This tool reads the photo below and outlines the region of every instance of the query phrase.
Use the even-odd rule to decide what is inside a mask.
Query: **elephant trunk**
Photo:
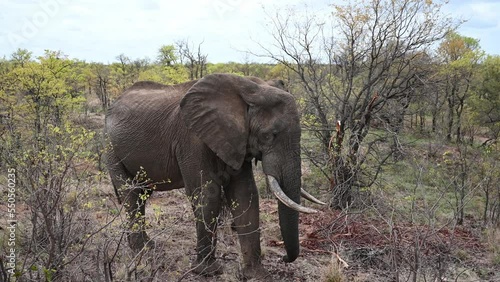
[[[286,252],[286,255],[283,257],[283,261],[288,263],[295,261],[298,256],[300,251],[299,242],[299,235],[298,226],[299,216],[299,212],[296,211],[284,205],[283,203],[279,202],[278,205],[279,221],[281,233],[283,238]]]
[[[277,186],[285,196],[302,208],[308,209],[300,206],[301,190],[301,177],[300,158],[289,158],[284,162],[272,162],[277,159],[272,156],[264,156],[262,161],[264,173],[267,175],[268,185],[272,190]],[[298,228],[299,220],[299,211],[288,204],[285,204],[278,195],[279,200],[278,204],[279,224],[285,247],[287,254],[282,258],[286,262],[292,262],[298,257],[300,249],[299,244],[299,232]],[[275,196],[277,193],[274,190]]]

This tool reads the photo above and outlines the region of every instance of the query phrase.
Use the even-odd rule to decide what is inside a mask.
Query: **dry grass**
[[[500,267],[500,227],[491,227],[485,230],[485,240],[491,255],[491,263],[496,266]]]
[[[334,256],[332,256],[330,261],[328,265],[326,265],[322,271],[321,280],[319,281],[328,282],[343,282],[347,281],[347,279],[343,272],[343,266],[341,262]]]

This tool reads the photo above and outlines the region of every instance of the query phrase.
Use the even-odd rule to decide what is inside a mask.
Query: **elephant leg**
[[[145,230],[146,225],[145,218],[145,209],[146,201],[152,193],[153,190],[137,188],[123,190],[123,202],[127,213],[128,225],[128,232],[127,236],[130,248],[135,251],[139,251],[147,245],[152,246],[154,242],[150,239]]]
[[[215,260],[216,245],[217,241],[216,231],[219,213],[221,208],[221,186],[210,180],[205,182],[202,186],[194,189],[190,189],[187,184],[186,191],[188,196],[191,200],[196,220],[197,242],[197,257],[193,264],[193,272],[203,275],[208,275],[208,276],[220,274],[222,273],[222,268],[219,263]]]
[[[240,174],[231,176],[230,184],[225,188],[225,193],[229,207],[233,216],[233,228],[237,231],[243,259],[243,275],[247,278],[257,278],[261,279],[267,277],[268,273],[262,266],[261,260],[259,207],[259,197],[253,174],[251,162],[244,162]]]
[[[152,191],[133,187],[127,188],[126,181],[134,178],[126,169],[119,159],[115,156],[113,152],[108,152],[105,157],[107,165],[118,201],[123,205],[127,213],[128,225],[128,234],[127,234],[129,245],[133,251],[139,251],[148,243],[152,243],[147,235],[145,231],[145,201],[151,193]]]

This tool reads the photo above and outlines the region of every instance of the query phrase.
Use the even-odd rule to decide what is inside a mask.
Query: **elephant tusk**
[[[301,196],[310,201],[314,203],[322,205],[326,205],[326,203],[319,200],[310,194],[305,190],[301,188]]]
[[[283,191],[280,186],[278,182],[273,176],[267,175],[268,186],[269,186],[271,190],[278,199],[279,200],[285,205],[290,208],[300,212],[307,213],[315,213],[319,212],[317,210],[301,206],[302,205],[298,204],[288,197]]]

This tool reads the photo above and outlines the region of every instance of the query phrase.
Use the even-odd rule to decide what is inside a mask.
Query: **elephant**
[[[258,277],[267,273],[261,262],[259,215],[259,198],[252,168],[252,161],[261,161],[268,186],[278,198],[279,224],[286,251],[283,262],[292,262],[299,256],[299,212],[313,213],[317,210],[300,205],[301,196],[319,204],[325,204],[301,189],[300,128],[298,110],[293,96],[284,90],[283,81],[266,81],[253,77],[242,77],[230,74],[210,74],[198,80],[169,86],[152,82],[138,82],[126,90],[115,100],[106,113],[105,130],[111,145],[106,154],[107,167],[119,200],[124,206],[129,220],[128,243],[132,250],[141,250],[150,240],[145,230],[145,206],[147,198],[154,191],[164,191],[183,188],[191,201],[196,221],[197,243],[193,272],[205,275],[221,274],[221,266],[215,259],[217,218],[224,202],[228,204],[233,217],[233,226],[238,235],[242,256],[242,273],[247,278]]]

